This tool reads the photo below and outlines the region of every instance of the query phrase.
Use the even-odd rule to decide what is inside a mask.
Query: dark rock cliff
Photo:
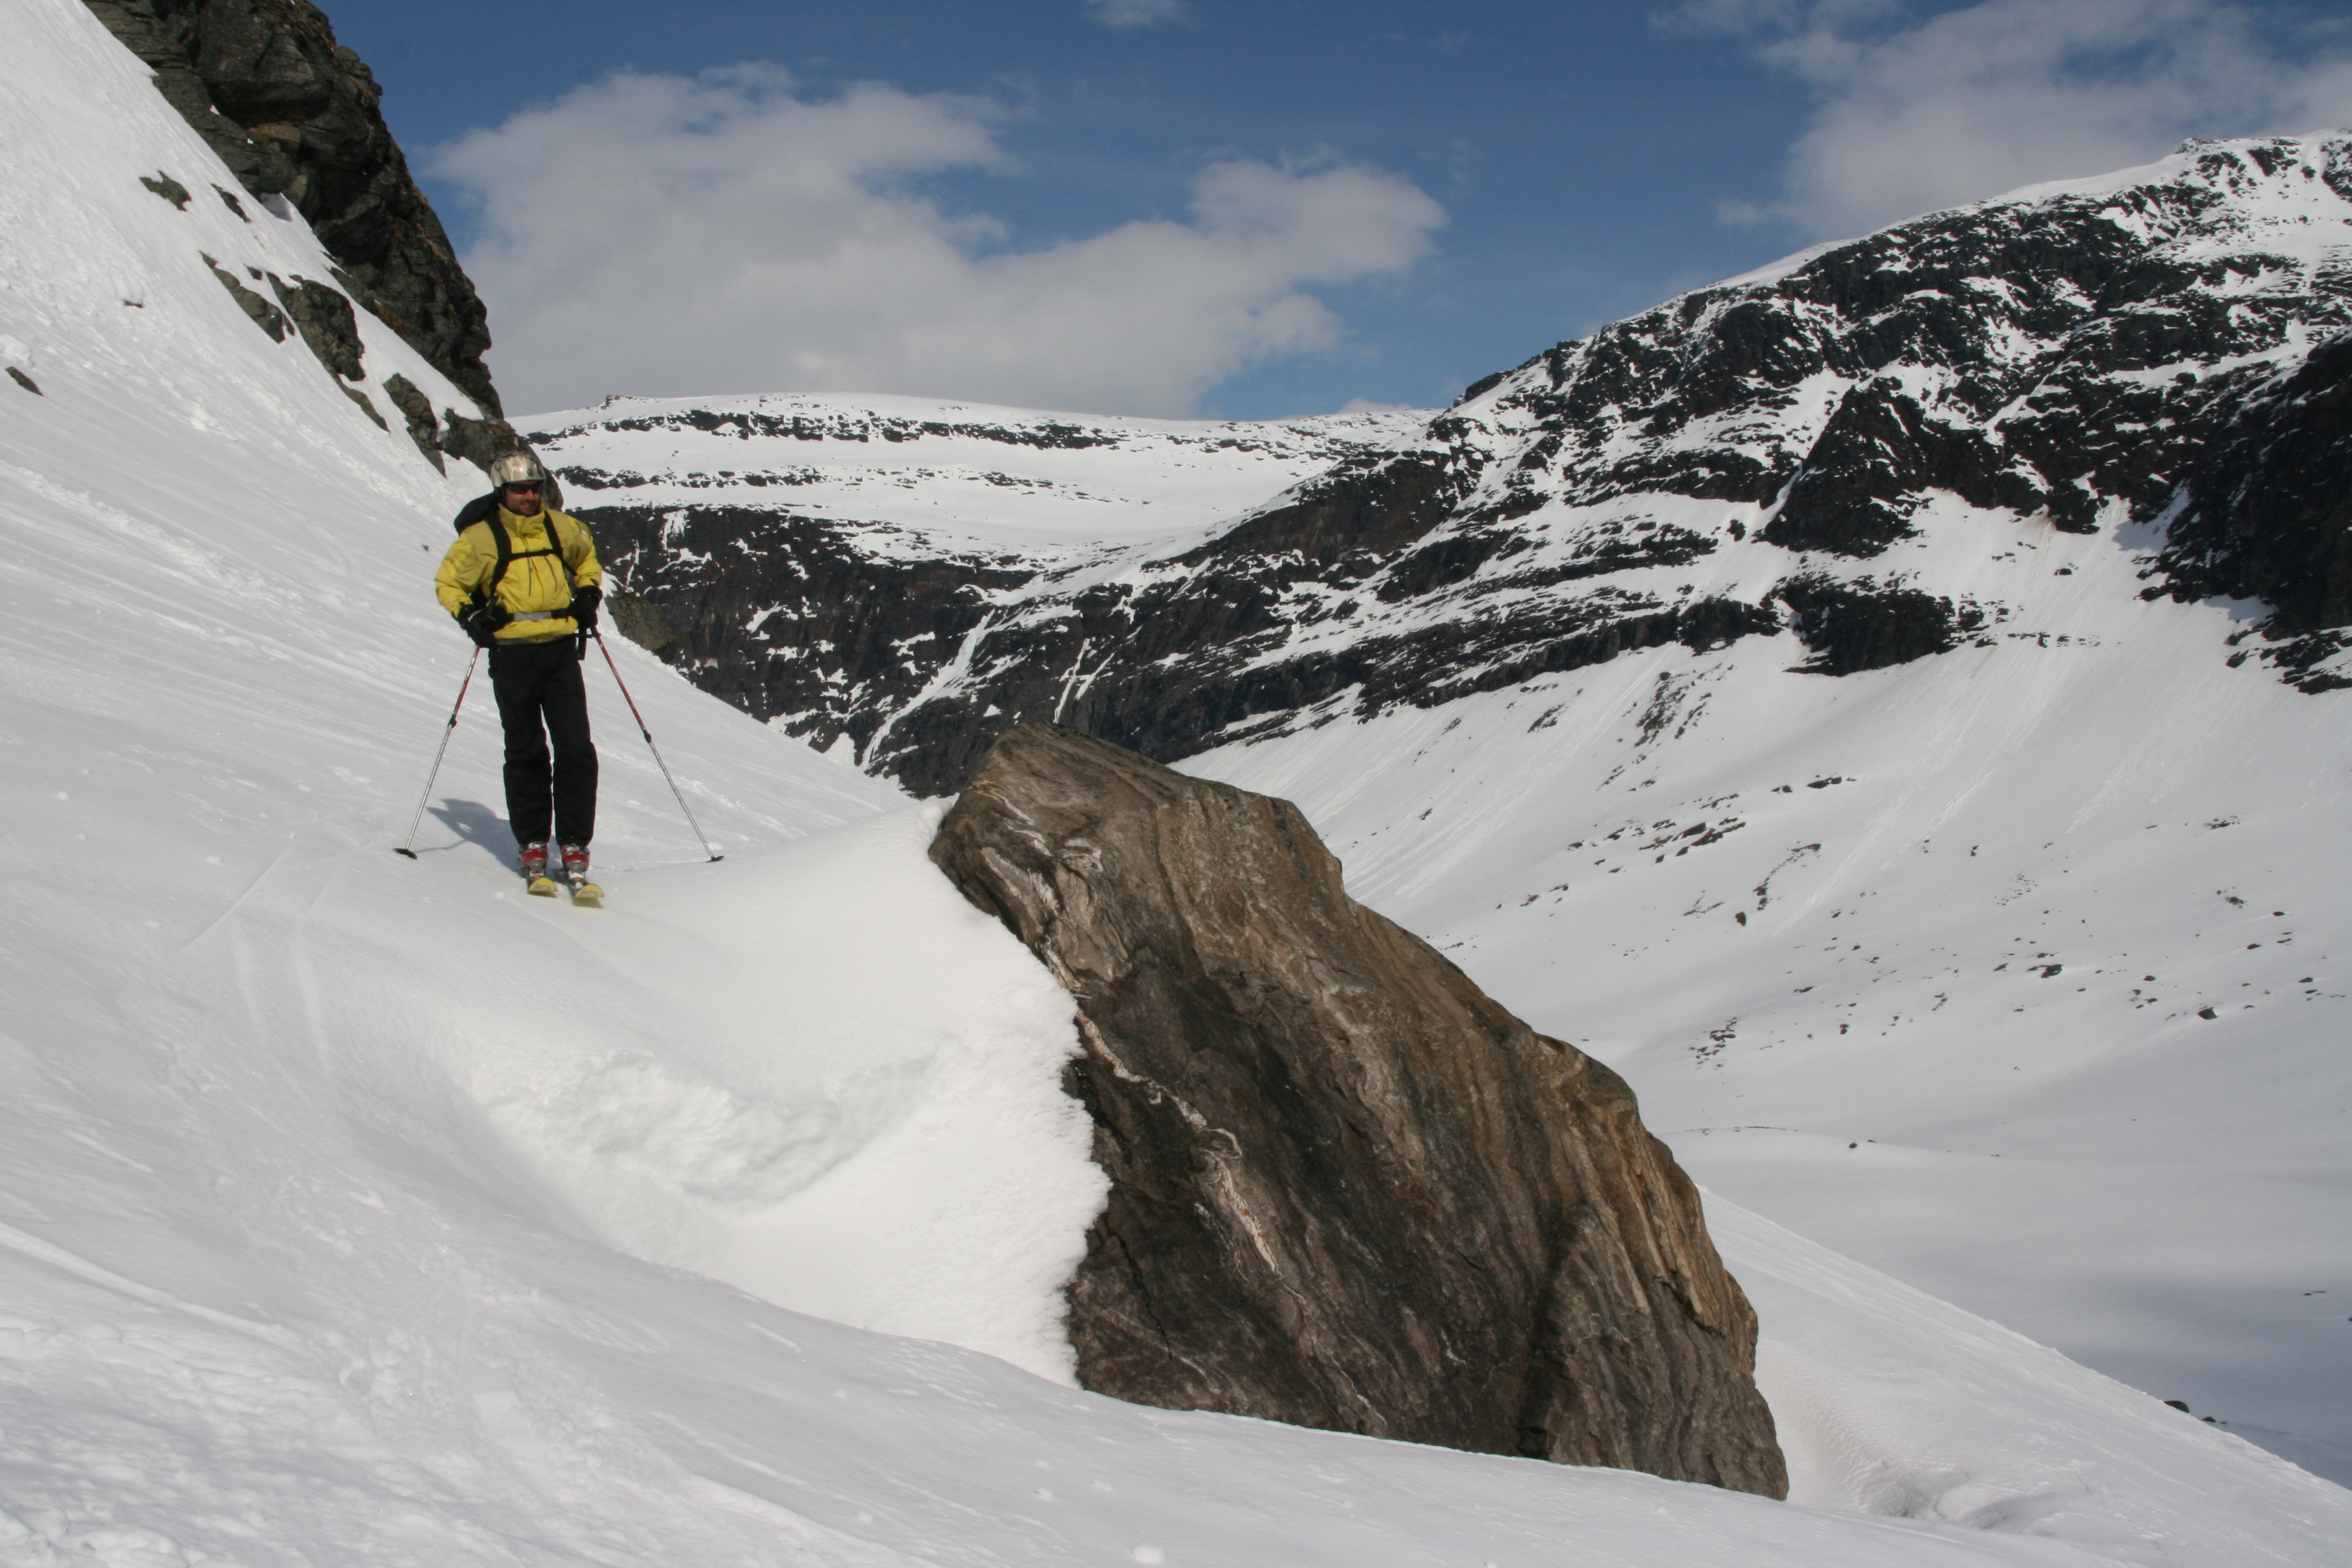
[[[2262,631],[2286,645],[2260,650],[2302,689],[2313,692],[2352,686],[2345,678],[2311,666],[2352,644],[2352,333],[2325,342],[2294,374],[2283,378],[2237,412],[2220,442],[2201,461],[2188,489],[2184,514],[2172,524],[2158,563],[2167,584],[2147,592],[2186,598],[2216,595],[2262,600],[2273,609]]]
[[[490,345],[486,310],[460,268],[441,223],[416,185],[378,109],[382,90],[358,55],[337,44],[326,16],[305,0],[84,0],[90,11],[155,74],[156,88],[219,154],[251,195],[291,202],[341,265],[337,282],[495,417],[500,406],[482,356]]]
[[[1801,669],[1846,676],[1993,637],[2014,608],[1920,573],[2059,536],[2157,530],[2143,564],[2157,594],[2252,595],[2272,606],[2263,656],[2308,691],[2343,682],[2321,664],[2352,639],[2351,539],[2339,493],[2352,289],[2352,136],[2194,143],[2133,180],[1934,215],[1665,303],[1485,380],[1406,445],[1357,452],[1204,540],[1106,549],[1080,567],[1009,553],[917,561],[902,539],[747,488],[612,517],[630,537],[632,580],[680,629],[680,661],[695,679],[822,746],[848,735],[863,765],[929,795],[953,792],[993,738],[1025,719],[1055,720],[1164,759],[1404,704],[1430,705],[1674,641],[1702,649],[1790,630],[1806,646]],[[1920,554],[1932,530],[1966,535],[1966,549]]]
[[[1070,1078],[1096,1122],[1095,1153],[1113,1186],[1070,1291],[1069,1331],[1086,1387],[1146,1404],[1220,1411],[1456,1447],[1630,1468],[1780,1497],[1788,1485],[1769,1409],[1752,1384],[1755,1316],[1707,1238],[1696,1189],[1640,1121],[1632,1092],[1608,1068],[1507,1015],[1433,948],[1346,897],[1337,862],[1290,804],[1184,776],[1067,729],[1027,723],[1000,740],[942,824],[930,854],[973,903],[1002,918],[1075,995],[1085,1051]]]
[[[1365,472],[1347,464],[1222,537],[1120,580],[1055,593],[1055,574],[1017,557],[943,553],[926,560],[864,550],[855,525],[762,508],[586,505],[580,511],[644,595],[679,630],[679,665],[701,686],[823,746],[847,733],[865,764],[929,795],[953,792],[999,734],[1023,718],[1057,721],[1157,757],[1175,759],[1336,701],[1366,714],[1401,704],[1428,705],[1672,642],[1705,648],[1781,626],[1782,612],[1770,605],[1610,585],[1592,595],[1518,602],[1490,596],[1475,617],[1358,629],[1358,611],[1460,583],[1508,541],[1455,556],[1409,548],[1447,508],[1428,465],[1399,458]],[[1512,587],[1596,577],[1626,565],[1675,565],[1715,548],[1671,528],[1607,541],[1586,560],[1513,579]],[[1325,632],[1320,648],[1286,653],[1310,626]],[[940,689],[940,667],[961,658],[960,679]]]

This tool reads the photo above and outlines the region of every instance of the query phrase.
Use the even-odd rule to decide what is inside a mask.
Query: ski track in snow
[[[328,262],[298,218],[234,216],[205,187],[235,184],[73,0],[2,0],[0,347],[43,391],[0,384],[0,1553],[7,1567],[377,1563],[1529,1563],[1577,1557],[1620,1564],[2317,1563],[2352,1542],[2347,1493],[1971,1315],[1712,1198],[1717,1233],[1764,1314],[1763,1368],[1800,1486],[1790,1505],[1675,1483],[1118,1405],[1069,1388],[1057,1294],[1100,1194],[1082,1115],[1057,1090],[1070,1011],[1036,963],[929,870],[929,808],[711,702],[634,647],[614,650],[726,863],[707,867],[609,683],[589,669],[604,770],[597,860],[614,903],[596,913],[525,899],[509,872],[488,692],[470,697],[410,862],[394,858],[467,655],[428,593],[447,517],[476,487],[365,420],[301,345],[258,333],[201,261],[324,278]],[[1864,911],[1907,1023],[1943,942],[1970,973],[1990,955],[1920,910],[1897,922],[1907,846],[1855,831],[1897,798],[1916,727],[1879,727],[1969,676],[1958,655],[1937,682],[1807,683],[1788,777],[1821,763],[1853,784],[1705,808],[1748,825],[1662,864],[1612,847],[1643,892],[1608,920],[1540,841],[1696,811],[1715,781],[1696,763],[1603,786],[1572,769],[1484,797],[1464,780],[1406,829],[1404,773],[1541,760],[1466,744],[1483,725],[1606,752],[1660,672],[1713,703],[1676,755],[1697,756],[1743,707],[1701,667],[1632,659],[1594,673],[1592,703],[1529,691],[1215,760],[1307,799],[1371,900],[1441,938],[1514,1006],[1633,1068],[1675,1146],[1703,1175],[1868,1257],[1884,1236],[1814,1202],[1836,1129],[1872,1130],[1876,1190],[1975,1192],[1951,1175],[1908,1178],[1895,1145],[2097,1163],[2120,1129],[2076,1125],[2083,1104],[2157,1063],[2089,1026],[2123,984],[2100,973],[1992,1149],[1935,1120],[1937,1097],[1978,1105],[1952,1036],[1920,1036],[1928,1084],[1878,1093],[1854,1058],[1796,1048],[1829,1000],[1744,1015],[1717,1054],[1692,1062],[1693,1014],[1641,950],[1674,941],[1675,983],[1712,1005]],[[2205,881],[2295,913],[2295,952],[2328,947],[2318,854],[2298,855],[2284,800],[2210,773],[2148,808],[2178,865],[2122,908],[2154,925]],[[2001,775],[1955,799],[1932,854],[1977,827],[2000,852],[1950,898],[2124,877],[2136,861],[2095,822],[2029,847]],[[2185,1173],[2109,1161],[2168,1205],[2199,1175],[2221,1188],[2253,1135],[2207,1105],[2195,1125],[2224,1144]],[[1724,899],[1769,863],[1774,896],[1744,928],[1655,913],[1738,865]],[[2257,979],[2267,958],[2168,953],[2166,1005]],[[2264,1070],[2306,1061],[2270,1020],[2335,1004],[2279,997],[2226,1026]],[[457,393],[363,313],[370,392],[395,369],[449,408]],[[1572,991],[1545,977],[1562,920],[1621,944]],[[2217,750],[2270,730],[2252,686],[2204,700]],[[1903,1271],[1935,1287],[1984,1240],[1953,1230]],[[2043,725],[2096,752],[2078,691],[2056,690]],[[2137,939],[2122,921],[2063,950],[2067,975]],[[1808,1129],[1735,1158],[1732,1115]],[[1962,992],[1980,1026],[2021,986],[2012,973]],[[2244,1216],[2247,1257],[2270,1258],[2284,1213]],[[136,184],[161,169],[193,193],[182,212]],[[2139,1010],[2156,1053],[2200,1037]],[[2210,1072],[2178,1088],[2184,1120],[2221,1081]],[[2217,939],[2257,916],[2215,900]]]

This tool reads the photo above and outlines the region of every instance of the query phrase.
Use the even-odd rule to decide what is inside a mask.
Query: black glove
[[[494,645],[496,632],[512,620],[511,613],[502,605],[494,603],[471,605],[457,616],[457,622],[478,647],[488,647]]]
[[[585,631],[593,626],[603,596],[599,585],[592,584],[576,589],[571,606],[571,615],[582,631]]]

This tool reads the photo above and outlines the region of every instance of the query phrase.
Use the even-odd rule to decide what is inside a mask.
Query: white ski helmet
[[[544,484],[547,477],[541,464],[530,452],[518,451],[503,455],[494,459],[488,467],[488,475],[494,487],[534,483]]]

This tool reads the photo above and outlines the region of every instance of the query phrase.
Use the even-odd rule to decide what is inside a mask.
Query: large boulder
[[[1696,1189],[1640,1121],[1633,1093],[1610,1068],[1507,1014],[1429,945],[1346,896],[1339,866],[1292,804],[1186,776],[1074,731],[1030,722],[1000,739],[941,825],[930,855],[970,900],[1002,919],[1073,993],[1085,1049],[1069,1083],[1089,1110],[1111,1192],[1069,1292],[1069,1331],[1084,1386],[1140,1404],[1213,1410],[1474,1450],[1622,1468],[1781,1497],[1787,1479],[1770,1415],[1752,1381],[1756,1319],[1706,1236]]]

